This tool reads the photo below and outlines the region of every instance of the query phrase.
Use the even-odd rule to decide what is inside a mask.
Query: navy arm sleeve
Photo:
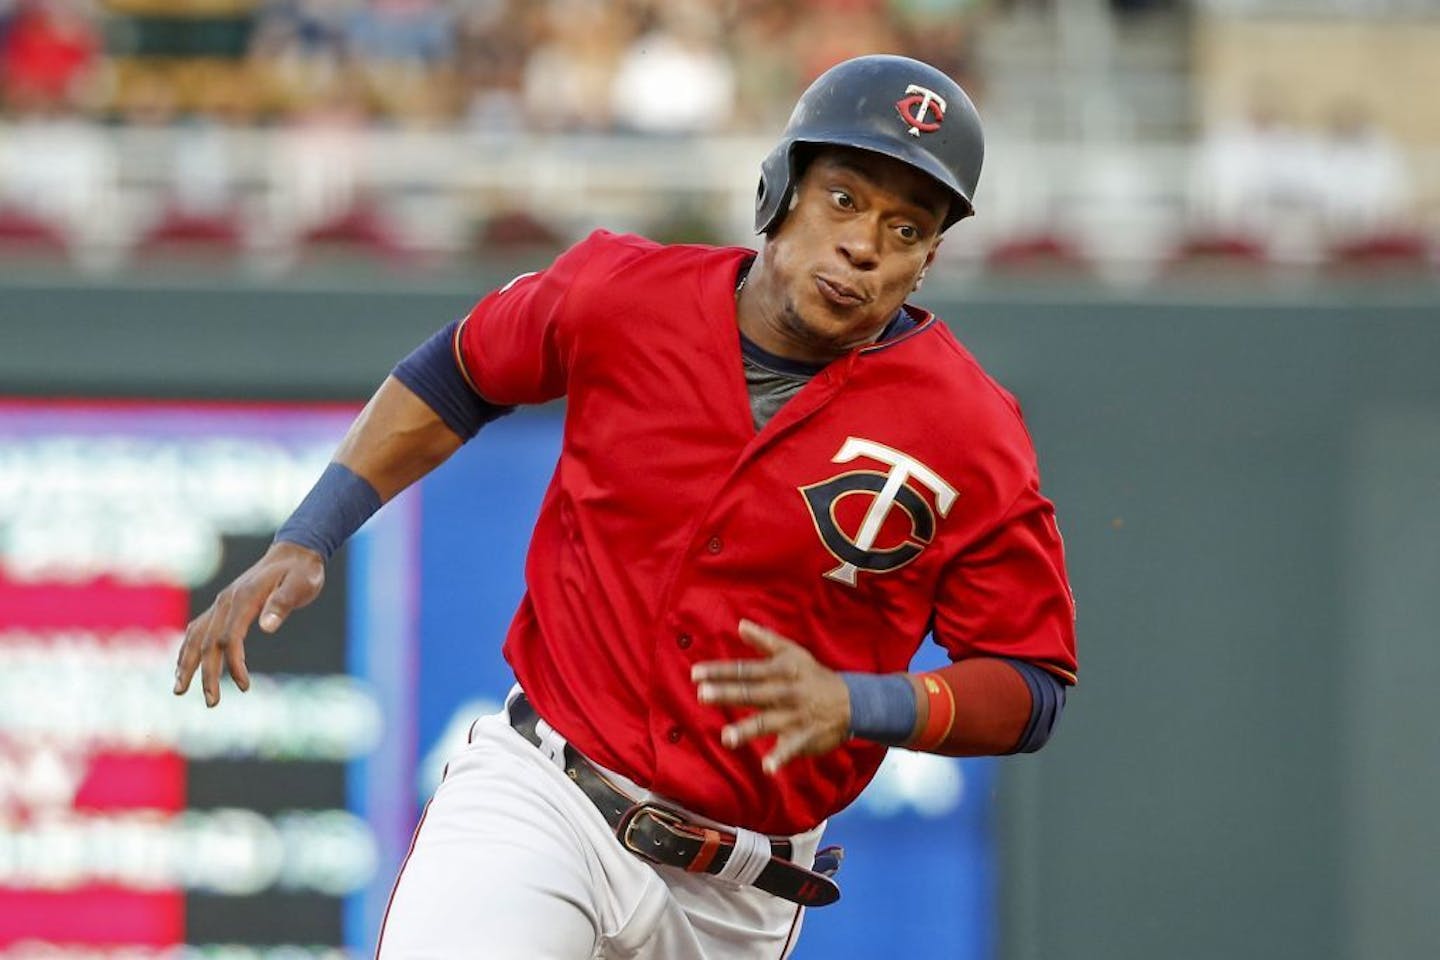
[[[1021,674],[1030,690],[1032,703],[1030,718],[1020,739],[1012,753],[1034,753],[1046,744],[1057,724],[1066,702],[1066,687],[1058,678],[1044,669],[1026,661],[1006,658],[1007,662]]]
[[[448,427],[464,440],[472,439],[484,425],[513,411],[515,407],[490,404],[473,389],[460,369],[453,345],[460,321],[456,320],[426,340],[394,368],[391,374],[430,406]]]

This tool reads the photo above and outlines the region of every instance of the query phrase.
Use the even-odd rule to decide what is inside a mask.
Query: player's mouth
[[[816,286],[824,299],[837,306],[844,308],[851,308],[865,303],[866,299],[860,292],[840,282],[821,275],[816,275],[815,280]]]

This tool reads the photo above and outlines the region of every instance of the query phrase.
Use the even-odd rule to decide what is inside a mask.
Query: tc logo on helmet
[[[943,121],[947,106],[945,100],[933,91],[918,85],[911,84],[906,87],[907,96],[897,101],[895,105],[902,118],[908,125],[908,133],[918,138],[922,132],[932,132],[939,129]],[[926,118],[933,112],[933,121]]]
[[[942,518],[947,515],[959,492],[918,460],[879,443],[849,436],[831,462],[846,463],[862,457],[888,465],[889,471],[853,470],[800,489],[824,546],[841,564],[823,574],[826,578],[855,587],[859,570],[881,573],[897,570],[915,559],[935,535],[937,511]],[[868,494],[872,498],[853,537],[843,529],[837,510],[847,496]],[[909,529],[894,546],[884,547],[877,545],[886,520],[897,505],[909,519]],[[936,505],[935,512],[910,484],[912,480],[933,493]]]

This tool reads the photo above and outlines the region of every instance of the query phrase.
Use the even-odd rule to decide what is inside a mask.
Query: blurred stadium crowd
[[[247,257],[287,267],[312,249],[356,248],[398,262],[435,262],[477,249],[560,245],[597,223],[677,239],[742,242],[756,166],[804,85],[833,63],[860,53],[895,50],[930,61],[960,79],[982,104],[1007,85],[984,48],[1008,22],[1052,15],[1065,27],[1059,3],[967,0],[15,0],[0,3],[0,245],[6,253],[52,255],[102,270],[177,253]],[[1183,156],[1169,142],[1071,143],[1022,135],[1008,143],[1015,159],[986,175],[990,221],[950,248],[949,256],[1011,264],[1075,265],[1087,261],[1161,260],[1161,249],[1193,257],[1314,263],[1345,254],[1427,264],[1436,210],[1419,201],[1415,167],[1434,163],[1393,140],[1358,101],[1336,103],[1309,128],[1286,122],[1282,98],[1258,88],[1247,107],[1220,122],[1177,123]],[[1184,3],[1086,0],[1092,14],[1124,21],[1160,11],[1177,32],[1187,29]],[[986,115],[997,143],[1006,145],[1006,108]]]
[[[750,127],[782,120],[793,95],[824,68],[841,59],[877,49],[907,50],[964,77],[966,40],[975,3],[964,0],[343,0],[11,0],[4,16],[0,63],[11,113],[73,108],[98,119],[151,122],[177,115],[210,116],[233,122],[267,122],[343,105],[380,121],[446,121],[484,130],[625,130],[666,133],[694,133]],[[659,100],[647,94],[656,88],[679,92]]]

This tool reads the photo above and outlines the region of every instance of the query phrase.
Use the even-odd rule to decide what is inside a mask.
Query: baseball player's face
[[[948,193],[928,176],[896,160],[862,150],[828,148],[813,159],[796,188],[795,203],[763,250],[764,283],[772,292],[766,323],[790,345],[818,360],[827,360],[875,340],[917,284],[940,244],[940,230],[950,201]]]

